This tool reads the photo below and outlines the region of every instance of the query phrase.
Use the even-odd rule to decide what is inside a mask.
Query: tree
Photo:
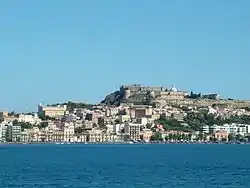
[[[115,124],[120,124],[120,120],[119,119],[115,119]]]
[[[84,128],[82,127],[78,127],[76,128],[75,129],[75,134],[80,134],[84,132]]]
[[[192,134],[188,134],[188,140],[191,141],[192,139]]]
[[[204,136],[201,132],[200,134],[198,134],[197,140],[200,141],[204,140]]]
[[[156,123],[162,125],[165,130],[177,130],[186,131],[190,130],[189,128],[185,127],[177,120],[172,117],[171,118],[167,118],[163,115],[162,114],[158,120],[156,120]]]
[[[56,119],[57,118],[47,116],[46,117],[44,113],[39,113],[38,117],[43,121],[46,121],[50,120],[55,121]]]
[[[173,134],[173,140],[176,141],[177,139],[177,135],[175,134]]]
[[[98,127],[96,123],[93,123],[93,128],[94,128]]]
[[[192,139],[189,139],[189,135],[185,134],[184,133],[184,137],[183,140],[188,141]]]
[[[173,139],[173,134],[170,133],[168,136],[170,141],[174,140]]]
[[[40,129],[48,127],[48,122],[41,122],[38,126],[39,130]]]
[[[27,122],[20,122],[17,124],[15,125],[21,126],[22,131],[25,129],[29,129],[33,128],[33,125]]]
[[[67,109],[71,114],[74,110],[75,109],[80,109],[82,108],[85,109],[83,108],[88,109],[93,109],[93,106],[95,105],[83,103],[77,103],[70,101],[66,102],[68,103],[56,104],[55,105],[55,106],[62,105],[67,105]]]
[[[147,122],[146,127],[147,129],[151,129],[152,125],[148,123]]]
[[[162,140],[162,136],[161,133],[157,132],[151,136],[150,140],[153,141],[158,141]]]
[[[234,134],[230,133],[228,136],[228,140],[231,141],[235,141],[236,139]]]
[[[154,126],[153,128],[152,126],[151,131],[155,133],[156,132],[156,128]]]
[[[210,137],[209,140],[211,142],[217,142],[217,138],[213,137]]]
[[[15,119],[12,123],[13,125],[17,125],[19,123],[18,120]]]
[[[182,137],[181,138],[181,134],[177,134],[176,137],[177,140],[180,141],[181,141]]]
[[[236,140],[240,142],[243,142],[247,140],[241,135],[239,134],[237,135],[236,136]]]
[[[166,134],[165,141],[169,141],[169,136],[167,135]]]

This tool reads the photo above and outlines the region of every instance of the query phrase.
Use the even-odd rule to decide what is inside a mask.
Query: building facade
[[[7,128],[6,135],[6,141],[11,142],[20,142],[21,140],[21,126],[11,125],[10,124]]]
[[[129,139],[132,140],[140,140],[140,130],[141,124],[138,124],[126,123],[124,127],[124,133],[129,135]]]
[[[44,106],[41,104],[39,104],[38,107],[38,114],[42,114],[46,116],[55,118],[59,117],[63,117],[65,114],[67,110],[67,105],[65,105],[59,106],[61,105],[55,106]]]

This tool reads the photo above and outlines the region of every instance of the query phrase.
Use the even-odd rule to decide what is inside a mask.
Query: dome
[[[173,86],[172,85],[171,91],[173,92],[177,92],[178,90]]]

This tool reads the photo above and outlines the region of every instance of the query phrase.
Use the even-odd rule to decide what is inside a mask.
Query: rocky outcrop
[[[121,92],[120,91],[116,91],[112,93],[108,95],[107,95],[103,101],[101,101],[101,104],[112,105],[118,106],[122,103],[125,103],[139,105],[148,105],[152,103],[153,97],[148,94],[143,94],[139,93],[135,94],[134,95],[129,97],[130,98],[125,98]]]
[[[112,93],[108,95],[107,95],[103,101],[101,101],[101,104],[112,105],[119,106],[122,101],[123,96],[121,95],[120,91],[116,91]]]

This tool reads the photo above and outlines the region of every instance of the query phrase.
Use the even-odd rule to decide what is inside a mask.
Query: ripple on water
[[[69,146],[53,145],[43,145],[33,146],[25,145],[25,146],[1,148],[0,153],[1,157],[0,166],[0,187],[37,188],[60,188],[64,187],[77,188],[90,187],[97,188],[116,188],[114,187],[125,188],[153,188],[164,187],[171,188],[216,188],[220,187],[233,188],[243,188],[250,187],[250,160],[249,158],[250,150],[244,146],[217,145],[213,146],[201,145],[120,145],[73,145]]]

